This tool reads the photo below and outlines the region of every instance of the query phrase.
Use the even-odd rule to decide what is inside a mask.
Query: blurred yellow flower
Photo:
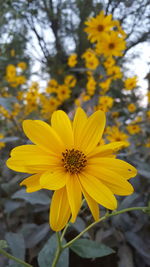
[[[131,78],[127,78],[124,82],[124,84],[125,88],[123,89],[127,90],[131,90],[134,89],[137,85],[137,76],[135,76]]]
[[[127,106],[128,111],[132,113],[132,112],[136,111],[136,105],[132,103]]]
[[[2,138],[3,140],[4,136],[3,134],[0,134],[0,149],[4,148],[5,147],[5,143],[1,141]]]
[[[17,65],[17,67],[21,68],[22,70],[26,70],[27,68],[27,63],[25,62],[19,62]]]
[[[120,129],[116,126],[112,126],[112,128],[111,126],[107,132],[107,140],[111,142],[119,141],[123,141],[125,142],[124,147],[126,147],[130,145],[130,143],[128,141],[129,136],[123,132],[119,130]]]
[[[114,99],[112,97],[108,96],[103,96],[99,97],[99,104],[98,108],[104,111],[105,112],[109,111],[112,107],[114,102]]]
[[[136,124],[131,124],[126,127],[129,133],[132,135],[139,133],[141,130],[140,126]]]
[[[71,88],[75,86],[77,81],[75,77],[76,76],[71,75],[67,75],[64,80],[64,84]]]
[[[70,88],[66,85],[59,85],[57,92],[57,96],[60,101],[63,101],[69,98],[71,94],[71,92]]]
[[[68,59],[68,65],[69,67],[73,67],[76,66],[77,62],[77,55],[78,54],[74,53],[70,55]]]
[[[92,96],[94,94],[96,87],[96,82],[93,76],[89,76],[88,81],[86,85],[87,93]]]

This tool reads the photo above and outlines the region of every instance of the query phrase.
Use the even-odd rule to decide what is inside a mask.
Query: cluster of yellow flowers
[[[11,64],[8,65],[6,69],[6,77],[5,77],[7,82],[9,83],[11,87],[16,87],[18,86],[26,83],[26,79],[24,75],[19,75],[20,70],[22,71],[26,70],[27,66],[25,62],[19,62],[17,66],[17,68],[15,65]]]

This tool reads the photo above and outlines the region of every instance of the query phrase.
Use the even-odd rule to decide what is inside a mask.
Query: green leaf
[[[25,189],[20,189],[22,190],[19,190],[15,193],[12,195],[12,199],[22,199],[34,205],[34,204],[49,205],[50,201],[50,198],[43,192],[39,192],[27,193]]]
[[[0,248],[3,249],[8,247],[8,245],[6,241],[4,240],[0,240]]]
[[[57,239],[55,234],[53,234],[44,246],[40,252],[38,256],[38,261],[39,267],[46,267],[51,266],[54,258],[57,247]],[[68,267],[69,265],[69,250],[67,247],[62,253],[60,256],[58,263],[57,262],[57,267]],[[66,243],[64,239],[63,242],[64,245]]]
[[[9,232],[7,232],[5,237],[7,241],[13,255],[14,256],[23,260],[25,259],[25,244],[24,239],[22,234],[15,233]]]
[[[96,258],[106,256],[111,254],[115,252],[114,250],[108,247],[103,244],[90,240],[86,239],[80,239],[76,241],[69,247],[73,250],[73,251],[81,257],[84,258]]]

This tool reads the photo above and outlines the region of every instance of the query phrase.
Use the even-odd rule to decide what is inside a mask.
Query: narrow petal
[[[78,107],[74,117],[73,124],[74,141],[74,144],[75,148],[79,149],[79,147],[80,141],[82,137],[82,133],[84,129],[85,125],[87,121],[87,116],[83,109],[79,108]]]
[[[17,156],[15,157],[20,156],[22,156],[20,157],[25,156],[31,154],[33,155],[31,156],[37,155],[35,154],[44,155],[49,155],[49,153],[40,148],[38,145],[28,144],[30,145],[24,145],[18,146],[12,149],[10,154],[12,157]]]
[[[27,137],[34,143],[38,145],[43,149],[48,152],[52,154],[61,154],[64,149],[64,146],[58,135],[56,133],[53,128],[43,121],[37,120],[25,120],[23,123],[23,129]]]
[[[123,148],[125,146],[126,142],[122,142],[120,141],[121,142],[117,141],[119,142],[114,142],[104,145],[97,146],[88,156],[89,157],[107,157],[107,156],[112,154]]]
[[[80,174],[80,181],[85,191],[98,203],[109,209],[113,210],[117,208],[117,203],[116,199],[110,189],[104,185],[101,181],[93,176],[86,173],[85,175],[81,174],[83,175]]]
[[[102,136],[104,130],[105,124],[105,116],[104,112],[99,110],[94,113],[88,118],[87,123],[86,123],[83,131],[81,140],[80,141],[80,146],[81,150],[86,151],[86,153],[90,153],[96,146],[100,140]]]
[[[98,165],[91,165],[85,170],[91,175],[93,175],[102,181],[114,194],[121,195],[128,195],[132,194],[134,190],[131,184],[124,178],[119,174],[111,170],[103,168]]]
[[[66,184],[68,199],[71,210],[72,216],[71,220],[72,224],[74,222],[76,218],[78,213],[81,206],[81,198],[82,200],[81,187],[78,178],[76,175],[68,175],[67,180],[67,184]]]
[[[96,201],[92,198],[90,196],[84,189],[83,187],[82,190],[82,191],[86,201],[88,205],[95,220],[96,221],[98,220],[100,216],[99,207],[99,206]]]
[[[34,175],[33,175],[23,180],[20,184],[20,186],[25,185],[26,187],[26,192],[31,193],[39,190],[43,188],[41,187],[40,182],[40,178],[41,174],[36,174]]]
[[[88,164],[91,165],[99,165],[99,167],[103,166],[105,168],[113,171],[119,174],[125,178],[128,179],[132,177],[136,176],[137,172],[136,168],[134,167],[130,164],[124,161],[119,159],[109,158],[91,158],[89,159],[88,160]]]
[[[63,229],[67,223],[71,214],[70,208],[67,196],[66,188],[64,187],[54,192],[51,203],[50,210],[50,224],[51,228],[55,231],[59,231]]]
[[[9,158],[6,163],[7,167],[15,171],[26,173],[31,173],[31,174],[40,172],[44,171],[43,172],[50,169],[50,170],[54,170],[56,167],[56,165],[51,165],[48,160],[46,158],[47,162],[43,159],[39,157],[37,157],[31,161],[30,162],[29,158],[27,159],[19,159]],[[36,162],[36,160],[37,158],[38,162]],[[44,161],[42,165],[42,160]],[[41,160],[41,165],[40,162],[40,158]],[[39,164],[38,163],[39,161]]]
[[[30,169],[31,170],[33,166],[33,171],[31,171],[31,173],[39,172],[40,170],[42,171],[50,169],[53,167],[54,169],[59,163],[60,165],[60,160],[55,157],[54,157],[47,155],[41,155],[34,153],[20,153],[15,152],[15,153],[12,157],[8,159],[6,163],[8,167],[16,171],[23,172],[28,172],[28,169]],[[29,172],[30,174],[30,170]]]
[[[48,170],[49,171],[45,172],[41,175],[40,182],[40,183],[43,189],[44,188],[50,190],[57,190],[65,186],[66,182],[66,176],[65,172],[64,172],[61,170],[52,171]]]
[[[66,148],[72,148],[74,144],[73,135],[72,127],[71,122],[69,118],[65,112],[60,110],[57,110],[59,111],[55,111],[52,115],[51,122],[51,124],[53,128],[57,133],[61,139],[63,143],[64,143]]]

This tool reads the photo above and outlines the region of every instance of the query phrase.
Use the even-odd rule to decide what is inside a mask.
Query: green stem
[[[113,216],[121,214],[127,212],[135,210],[142,210],[144,212],[146,211],[147,207],[130,207],[132,208],[127,208],[122,210],[113,212],[109,214],[110,213],[107,213],[102,217],[98,220],[94,222],[87,227],[78,235],[73,239],[64,245],[63,248],[64,249],[70,246],[77,240],[86,232],[98,223],[104,220]]]
[[[56,253],[52,264],[52,267],[56,267],[57,264],[61,253],[63,249],[62,248],[60,236],[58,232],[56,232],[58,246],[57,247]]]
[[[4,255],[6,257],[14,261],[23,265],[24,266],[28,267],[32,267],[33,266],[29,264],[18,258],[17,258],[14,256],[10,254],[4,250],[0,248],[0,253]]]
[[[69,222],[65,227],[60,238],[61,242],[62,241],[64,237],[69,226]]]

